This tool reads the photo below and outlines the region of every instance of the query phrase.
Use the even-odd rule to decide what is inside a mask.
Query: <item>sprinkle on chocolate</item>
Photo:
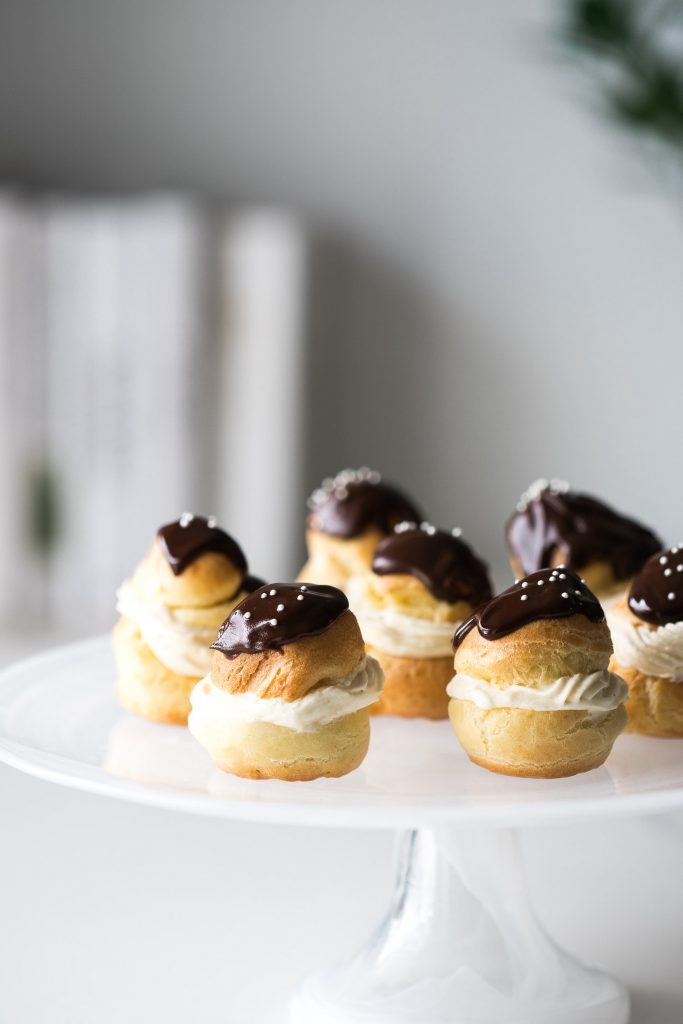
[[[308,503],[310,511],[308,522],[309,528],[318,532],[345,539],[356,537],[368,529],[375,528],[387,534],[401,521],[419,522],[422,518],[418,509],[410,499],[394,486],[382,481],[380,474],[365,467],[358,470],[343,470],[333,479],[327,479],[311,496]]]
[[[378,575],[407,574],[418,578],[435,598],[452,603],[465,600],[473,607],[489,599],[492,593],[487,567],[461,538],[423,522],[419,528],[405,529],[397,528],[393,534],[381,541],[375,551],[371,569]]]
[[[550,581],[550,570],[543,569],[507,589],[480,608],[463,623],[455,633],[453,646],[456,650],[472,629],[477,627],[481,636],[488,640],[494,641],[537,620],[558,619],[578,614],[583,615],[592,622],[604,622],[604,612],[597,598],[571,570],[564,574],[571,585],[571,589],[561,591],[556,587],[539,586]]]
[[[519,562],[523,571],[528,574],[548,565],[560,554],[568,567],[576,571],[595,561],[608,562],[616,579],[626,579],[636,573],[647,559],[661,548],[661,543],[654,533],[635,521],[618,513],[593,497],[573,492],[566,481],[541,479],[535,482],[520,498],[515,512],[506,525],[506,539],[512,557]]]
[[[243,653],[257,653],[269,650],[281,650],[285,645],[322,633],[349,608],[346,595],[335,587],[309,584],[303,588],[297,585],[278,583],[267,585],[246,597],[232,612],[224,622],[212,647],[228,657],[234,657]],[[306,593],[306,600],[302,602],[302,588]]]
[[[654,556],[647,561],[632,583],[628,597],[628,604],[632,612],[643,621],[659,626],[683,620],[683,586],[672,590],[673,581],[668,578],[672,575],[672,570],[668,565],[678,552],[678,548],[672,548],[663,554]],[[683,571],[683,567],[676,565],[676,571]]]

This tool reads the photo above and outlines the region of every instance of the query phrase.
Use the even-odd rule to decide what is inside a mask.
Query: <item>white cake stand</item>
[[[43,779],[108,796],[188,812],[240,820],[401,830],[395,893],[385,922],[352,961],[307,979],[293,995],[291,1014],[297,1024],[626,1024],[629,998],[622,984],[562,952],[542,930],[528,902],[515,831],[526,825],[664,811],[683,807],[683,742],[621,737],[605,767],[572,779],[552,781],[519,780],[496,776],[468,763],[447,723],[385,719],[373,720],[371,749],[361,769],[342,779],[309,783],[257,782],[234,778],[219,772],[185,729],[151,724],[125,714],[113,698],[114,666],[106,637],[54,650],[0,673],[0,760]],[[568,873],[568,884],[581,884]]]

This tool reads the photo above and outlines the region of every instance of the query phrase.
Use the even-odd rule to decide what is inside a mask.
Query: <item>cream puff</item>
[[[263,581],[248,575],[246,559],[238,544],[216,524],[214,520],[186,513],[178,520],[160,528],[149,551],[130,579],[125,581],[117,592],[117,607],[120,617],[113,631],[113,647],[118,669],[117,694],[120,702],[129,710],[145,718],[164,723],[185,724],[190,710],[190,694],[194,686],[208,671],[211,657],[210,646],[220,625],[235,605]]]
[[[384,672],[385,682],[381,698],[373,708],[374,712],[412,718],[444,719],[448,717],[448,699],[446,687],[452,675],[452,640],[455,628],[492,594],[487,568],[460,536],[460,531],[444,532],[427,523],[404,522],[396,527],[394,533],[380,542],[374,553],[371,569],[351,582],[349,593],[352,605],[358,617],[368,653],[378,660]]]
[[[382,686],[382,672],[376,660],[366,655],[359,625],[342,591],[326,585],[273,583],[258,589],[238,605],[225,621],[216,639],[210,673],[193,689],[189,729],[220,769],[245,778],[301,781],[345,775],[360,765],[367,752],[369,741],[369,706],[378,699]]]
[[[448,686],[450,719],[458,739],[472,761],[492,771],[508,775],[543,778],[567,777],[602,765],[627,720],[624,702],[627,692],[626,682],[608,669],[612,646],[603,610],[596,597],[573,571],[557,568],[540,570],[519,581],[474,613],[454,634],[455,674]]]
[[[310,497],[306,536],[308,559],[299,575],[299,579],[331,585],[345,590],[349,579],[368,568],[377,544],[402,520],[421,520],[421,514],[412,501],[395,487],[383,481],[377,472],[363,468],[359,470],[344,470],[334,478],[327,479]]]
[[[635,578],[627,595],[611,611],[610,622],[614,651],[611,667],[625,679],[629,689],[627,731],[658,737],[683,737],[683,543],[660,553],[649,559]]]
[[[662,548],[662,543],[653,532],[632,519],[618,513],[594,497],[572,491],[566,482],[558,480],[547,481],[542,479],[532,484],[519,500],[515,512],[506,524],[506,539],[515,578],[535,572],[545,567],[567,567],[580,575],[605,607],[616,601],[630,584],[631,579],[649,557]]]

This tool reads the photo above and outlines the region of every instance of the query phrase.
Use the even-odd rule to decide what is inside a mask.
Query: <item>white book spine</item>
[[[219,383],[215,477],[217,488],[217,509],[226,527],[242,544],[253,571],[271,578],[290,579],[297,570],[291,541],[301,531],[303,464],[303,415],[307,281],[307,239],[299,223],[278,211],[254,209],[228,219],[221,244],[222,324],[218,377]]]

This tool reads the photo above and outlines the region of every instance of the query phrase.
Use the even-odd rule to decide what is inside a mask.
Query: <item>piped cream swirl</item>
[[[637,624],[623,615],[613,613],[608,616],[616,662],[625,668],[634,668],[646,675],[663,678],[673,682],[683,682],[683,622],[668,623],[652,629],[645,623]]]
[[[206,629],[181,621],[176,613],[162,604],[147,603],[139,596],[131,582],[127,579],[117,591],[116,607],[119,614],[130,620],[138,629],[144,642],[160,662],[173,672],[180,675],[201,677],[209,671],[212,653],[210,647],[216,636],[216,628]]]
[[[447,686],[448,697],[471,701],[481,709],[506,708],[515,708],[539,711],[587,711],[597,714],[602,714],[613,710],[625,701],[627,694],[627,685],[621,677],[605,669],[591,673],[560,677],[544,685],[531,687],[515,684],[504,687],[495,685],[484,679],[457,673]]]
[[[452,657],[452,639],[459,622],[436,622],[411,616],[390,608],[378,609],[356,608],[355,609],[364,639],[370,646],[388,654],[400,657],[427,658]]]
[[[348,678],[317,687],[302,697],[291,701],[279,697],[263,698],[252,692],[229,693],[216,686],[209,674],[194,687],[191,696],[192,711],[188,723],[191,732],[203,745],[207,746],[207,736],[213,735],[225,738],[234,723],[267,722],[299,732],[314,732],[335,719],[351,714],[376,702],[381,694],[384,679],[382,670],[378,662],[370,656],[364,656],[358,666]]]

